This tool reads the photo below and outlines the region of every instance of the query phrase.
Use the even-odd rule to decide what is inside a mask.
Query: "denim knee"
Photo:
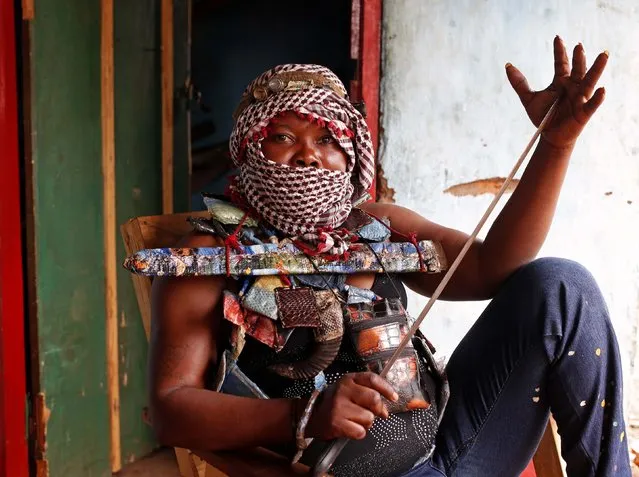
[[[559,289],[563,289],[563,293],[574,296],[584,294],[600,296],[600,290],[592,274],[582,265],[577,262],[567,259],[550,257],[537,259],[521,267],[512,278],[518,282],[529,291],[533,291],[544,296],[555,295]]]
[[[542,341],[549,357],[553,361],[564,351],[563,347],[578,334],[584,339],[598,339],[605,335],[609,337],[612,332],[612,326],[605,301],[593,276],[584,266],[571,260],[556,258],[542,258],[530,262],[513,275],[511,285],[516,301],[526,303],[530,313],[526,313],[532,324],[541,333],[537,335]],[[553,340],[547,341],[549,337],[559,338],[559,342]]]

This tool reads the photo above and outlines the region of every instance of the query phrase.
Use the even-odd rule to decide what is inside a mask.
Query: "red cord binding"
[[[226,273],[227,277],[230,277],[230,256],[231,248],[237,250],[241,250],[241,244],[238,235],[241,230],[244,223],[249,216],[249,212],[245,212],[234,232],[225,238],[224,242],[225,246],[225,253],[226,261],[225,259]]]

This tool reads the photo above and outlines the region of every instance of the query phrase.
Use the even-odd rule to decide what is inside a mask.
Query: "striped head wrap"
[[[328,243],[340,242],[340,238],[330,232],[347,218],[353,205],[366,200],[374,175],[374,158],[371,136],[363,116],[349,101],[346,90],[337,76],[328,69],[318,65],[289,64],[278,66],[264,73],[249,84],[235,113],[235,125],[230,138],[231,156],[240,173],[230,186],[232,194],[242,200],[280,231],[293,236],[303,236],[305,241],[314,245],[324,242],[319,248],[321,252],[328,252]],[[327,129],[346,153],[348,158],[346,172],[278,164],[265,158],[261,149],[261,142],[268,134],[267,129],[272,119],[288,110]],[[333,237],[326,240],[317,237],[327,237],[327,233]]]

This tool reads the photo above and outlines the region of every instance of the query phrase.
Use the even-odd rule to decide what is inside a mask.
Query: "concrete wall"
[[[505,75],[504,64],[509,61],[519,67],[535,90],[546,87],[553,75],[552,39],[558,33],[570,47],[581,40],[590,61],[605,48],[612,57],[600,83],[607,88],[607,99],[586,129],[574,153],[554,223],[540,256],[558,256],[577,260],[589,268],[597,278],[607,300],[620,343],[626,377],[626,401],[639,401],[639,366],[637,343],[639,314],[639,10],[635,0],[563,1],[542,0],[525,3],[502,0],[479,1],[389,0],[384,2],[382,105],[382,127],[381,163],[398,203],[414,209],[430,219],[470,233],[493,197],[491,194],[454,196],[443,191],[449,187],[475,180],[506,176],[534,131]],[[424,327],[442,354],[449,354],[487,303],[441,303],[435,306]],[[412,294],[410,311],[417,314],[426,301]],[[632,412],[639,416],[639,404]]]

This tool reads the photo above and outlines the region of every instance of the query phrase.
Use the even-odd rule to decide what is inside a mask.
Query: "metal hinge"
[[[188,111],[192,106],[194,104],[203,112],[207,113],[211,111],[210,107],[203,103],[202,98],[202,93],[192,82],[190,77],[187,77],[184,84],[181,87],[177,89],[175,95],[176,99],[184,102]]]

